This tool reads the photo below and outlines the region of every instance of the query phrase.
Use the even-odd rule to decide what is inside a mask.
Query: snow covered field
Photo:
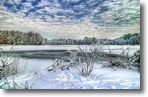
[[[52,71],[45,71],[46,68],[51,65],[55,62],[55,60],[49,59],[34,59],[20,58],[21,64],[27,63],[28,68],[27,69],[25,72],[17,75],[15,75],[15,82],[21,86],[22,86],[22,88],[26,81],[28,82],[29,86],[34,83],[32,89],[140,89],[140,74],[137,70],[136,68],[129,69],[127,68],[117,68],[115,69],[111,68],[107,67],[109,68],[102,67],[103,64],[97,63],[95,63],[93,72],[91,73],[89,77],[82,77],[78,69],[76,68],[79,68],[80,70],[81,66],[79,65],[70,67],[69,69],[62,70],[58,68],[56,70]],[[63,50],[78,50],[78,46],[67,46],[69,47],[61,45],[59,49],[59,46],[16,46],[15,50]],[[124,46],[124,48],[129,47],[134,50],[130,50],[132,51],[131,55],[137,50],[141,47],[139,46]],[[8,51],[11,47],[12,46],[0,46],[1,49],[2,47],[4,51]],[[123,46],[110,46],[111,49],[119,49]],[[11,85],[13,83],[12,76],[11,76],[9,77],[8,78],[8,82],[9,81]],[[1,86],[4,82],[4,79],[2,80],[0,80],[0,84]],[[118,53],[121,53],[116,51],[115,53],[120,54]],[[6,86],[2,87],[5,88],[9,88]],[[105,49],[108,47],[106,46],[103,48]],[[66,64],[68,63],[64,63],[62,64]]]
[[[25,83],[26,80],[29,84],[30,85],[34,83],[32,89],[140,89],[140,73],[135,70],[123,69],[116,69],[116,71],[111,68],[103,68],[102,69],[101,64],[95,64],[95,68],[94,70],[89,77],[82,77],[79,72],[75,67],[71,67],[69,70],[65,70],[61,71],[62,70],[50,71],[44,71],[44,70],[46,66],[41,67],[43,66],[38,65],[34,67],[30,66],[28,66],[28,69],[26,73],[24,74],[16,75],[15,78],[15,82],[19,84],[20,85]],[[12,78],[10,77],[9,76],[10,80],[8,81],[12,82]],[[1,84],[4,82],[0,81]],[[43,63],[42,65],[44,65]],[[5,88],[7,88],[6,86]]]

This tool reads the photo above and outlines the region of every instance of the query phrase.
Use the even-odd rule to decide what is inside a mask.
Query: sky
[[[18,30],[24,32],[26,32],[31,31],[40,33],[43,37],[50,39],[57,38],[62,38],[81,39],[85,37],[89,37],[104,38],[112,39],[120,37],[125,34],[130,33],[140,33],[140,1],[138,0],[0,0],[0,30]]]

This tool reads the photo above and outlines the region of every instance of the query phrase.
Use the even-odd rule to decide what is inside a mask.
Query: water
[[[52,65],[55,61],[56,60],[50,59],[43,59],[31,58],[33,59],[27,58],[21,58],[23,57],[19,58],[20,66],[21,66],[27,65],[27,70],[26,68],[25,72],[30,73],[32,73],[45,70],[48,66]]]
[[[66,57],[70,56],[72,52],[75,53],[79,49],[77,45],[42,45],[38,46],[34,45],[36,46],[30,45],[31,46],[27,45],[26,46],[22,45],[24,46],[14,46],[13,49],[14,47],[13,51],[17,51],[18,55],[21,56],[20,59],[20,64],[22,65],[26,64],[28,67],[26,71],[27,72],[31,72],[29,73],[41,71],[46,69],[48,66],[52,65],[55,61],[55,59],[58,59],[62,57]],[[140,46],[136,45],[138,46],[124,46],[124,48],[128,48],[127,47],[131,48],[130,54],[133,55],[133,54],[136,50],[140,49]],[[9,49],[13,46],[0,46],[3,50],[3,51],[8,53],[11,50]],[[112,49],[119,49],[123,47],[119,45],[115,46],[117,45],[113,45],[109,47]],[[121,51],[117,50],[113,51],[118,54],[119,53],[121,53]],[[108,46],[104,46],[105,50],[107,47]]]

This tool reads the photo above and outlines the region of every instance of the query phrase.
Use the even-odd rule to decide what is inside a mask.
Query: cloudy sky
[[[77,39],[84,38],[85,36],[89,37],[106,38],[111,38],[111,39],[119,37],[127,33],[140,33],[140,4],[139,0],[0,0],[0,30],[17,30],[25,32],[31,31],[38,32],[43,36],[50,39],[55,38],[70,38]]]

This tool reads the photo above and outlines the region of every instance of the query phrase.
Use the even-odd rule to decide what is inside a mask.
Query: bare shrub
[[[110,49],[110,46],[108,45],[109,58],[109,62],[105,65],[103,66],[108,67],[116,67],[127,68],[125,67],[129,66],[130,62],[129,64],[129,53],[130,49],[128,48],[124,48],[124,46],[121,47],[123,48],[117,49]],[[112,57],[112,51],[113,51],[115,50],[119,51],[118,50],[122,52],[118,55],[117,54],[118,58],[116,57]]]
[[[27,81],[23,84],[24,83],[18,84],[19,83],[15,82],[15,79],[13,75],[12,81],[10,81],[5,77],[4,83],[1,85],[0,84],[0,89],[32,89],[32,88],[34,84],[34,83],[30,85],[29,84]]]
[[[24,72],[26,70],[27,66],[27,64],[22,64],[20,67],[20,62],[19,57],[17,53],[11,53],[9,52],[14,51],[13,46],[8,53],[4,54],[2,49],[1,48],[0,55],[0,79],[7,77],[11,75],[13,75]]]
[[[2,85],[1,86],[2,89],[20,89],[20,85],[18,85],[15,81],[14,74],[12,77],[12,81],[10,81],[6,78],[8,77],[5,77],[5,83]]]
[[[80,57],[82,61],[80,63],[82,67],[80,71],[82,76],[87,77],[88,77],[93,70],[94,68],[94,64],[97,58],[99,58],[102,54],[103,48],[102,50],[103,46],[104,45],[92,45],[90,46],[82,46],[80,47],[79,45],[80,54],[81,52],[81,57]]]
[[[58,59],[51,65],[47,67],[44,71],[54,71],[54,72],[58,70],[69,70],[69,68],[77,64],[77,62],[72,59],[68,62],[64,62],[65,58],[61,58],[63,59]],[[69,60],[69,59],[70,58],[66,59]]]
[[[130,63],[131,61],[135,67],[136,66],[138,69],[139,72],[140,70],[140,50],[137,50],[134,54],[130,59]]]
[[[24,86],[20,88],[22,89],[32,89],[32,88],[34,84],[34,83],[30,85],[29,84],[26,80],[25,84],[20,84]]]
[[[48,66],[45,70],[46,71],[53,71],[54,70],[55,71],[60,65],[63,61],[64,60],[58,59],[57,59],[55,63],[52,65]]]

